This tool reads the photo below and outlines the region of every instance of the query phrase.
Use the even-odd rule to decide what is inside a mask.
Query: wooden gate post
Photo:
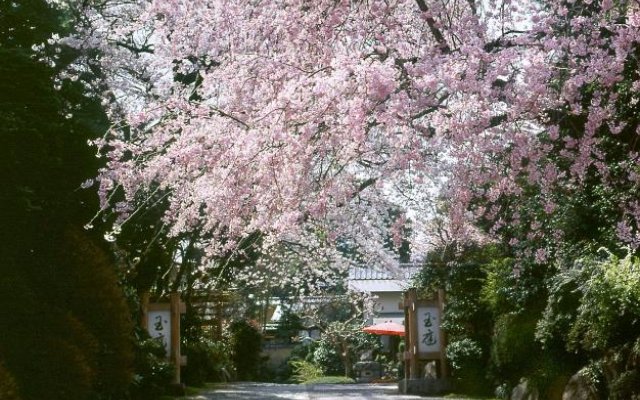
[[[418,294],[415,288],[410,288],[404,292],[404,299],[406,343],[405,360],[405,392],[412,390],[420,390],[420,378],[434,378],[440,390],[447,385],[447,379],[449,375],[449,370],[446,358],[446,337],[441,324],[445,306],[445,290],[438,290],[428,297],[418,298]],[[435,369],[431,369],[431,361],[436,365]],[[418,367],[424,362],[424,371]],[[414,385],[414,389],[408,388],[407,386]]]
[[[180,384],[181,380],[181,367],[182,361],[180,349],[180,319],[181,309],[180,294],[175,292],[170,294],[170,304],[171,326],[171,350],[170,359],[175,367],[175,371],[174,378],[172,383],[176,384]]]
[[[444,379],[449,377],[448,363],[446,356],[446,344],[447,340],[446,335],[440,324],[440,378]],[[443,289],[439,289],[437,293],[437,300],[441,318],[444,316],[445,292]]]
[[[186,312],[186,308],[185,304],[181,302],[179,293],[175,292],[169,295],[169,302],[150,303],[150,296],[148,292],[140,294],[141,317],[140,322],[143,328],[148,331],[152,338],[161,340],[167,351],[167,357],[174,367],[174,375],[171,383],[179,385],[181,380],[180,371],[180,367],[186,364],[186,358],[181,356],[180,347],[181,340],[180,335],[180,315]],[[149,321],[150,315],[155,321]]]
[[[407,294],[408,320],[405,328],[407,332],[406,343],[406,348],[409,352],[409,379],[416,379],[420,377],[420,374],[418,370],[418,349],[419,343],[417,322],[417,296],[415,288],[410,288]]]

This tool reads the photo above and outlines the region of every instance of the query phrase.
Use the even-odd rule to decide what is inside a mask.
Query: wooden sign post
[[[146,329],[151,337],[161,342],[165,348],[167,356],[170,361],[175,367],[175,371],[174,378],[172,383],[179,384],[181,380],[180,375],[180,366],[186,364],[180,352],[180,315],[186,312],[185,304],[181,302],[179,293],[171,293],[169,297],[169,302],[149,303],[149,293],[143,293],[141,296],[141,321],[142,327]]]
[[[427,376],[441,380],[446,379],[449,375],[445,354],[446,339],[445,334],[441,328],[441,321],[444,309],[444,291],[440,290],[429,299],[419,299],[415,289],[412,288],[405,292],[404,301],[406,333],[405,338],[405,391],[407,393],[409,381],[420,379]],[[427,364],[433,360],[437,367],[430,371]]]

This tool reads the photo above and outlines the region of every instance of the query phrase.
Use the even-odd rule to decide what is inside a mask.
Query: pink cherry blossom
[[[527,184],[542,191],[538,205],[550,219],[555,211],[553,192],[579,190],[588,174],[608,177],[604,138],[636,131],[638,124],[620,120],[616,96],[625,77],[625,63],[635,62],[640,36],[638,8],[633,1],[600,1],[601,12],[586,12],[575,2],[509,1],[501,7],[492,1],[395,0],[391,1],[277,0],[254,2],[235,0],[159,0],[123,2],[107,0],[79,9],[85,16],[76,36],[62,39],[86,54],[70,69],[79,74],[90,65],[101,68],[103,80],[94,83],[95,95],[102,97],[114,124],[104,140],[96,143],[109,164],[98,174],[102,206],[122,214],[117,223],[123,223],[136,208],[152,206],[159,195],[167,204],[164,220],[171,235],[198,231],[212,256],[253,232],[261,232],[268,244],[301,242],[308,251],[333,248],[332,242],[343,240],[373,258],[392,264],[393,255],[383,246],[390,234],[397,241],[401,220],[388,224],[388,213],[391,208],[404,210],[414,226],[430,230],[431,207],[438,198],[445,198],[452,233],[478,237],[471,225],[478,217],[494,219],[494,236],[520,219],[516,211],[497,207],[505,199],[518,199]],[[625,220],[617,226],[621,239],[630,240],[636,234],[640,215],[621,203]],[[552,255],[552,249],[538,249],[534,257],[541,263]],[[473,203],[483,201],[486,212],[472,213]],[[562,124],[570,117],[576,119],[570,135]],[[115,198],[131,206],[115,207]],[[637,165],[627,166],[630,175]]]

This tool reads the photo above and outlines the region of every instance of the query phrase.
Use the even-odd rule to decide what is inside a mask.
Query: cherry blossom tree
[[[86,54],[60,80],[81,78],[88,69],[100,71],[102,79],[85,83],[102,99],[114,124],[105,137],[93,143],[108,162],[97,178],[103,215],[116,214],[114,233],[141,209],[162,203],[169,236],[198,231],[208,256],[243,250],[237,245],[254,232],[260,232],[262,250],[266,253],[329,262],[341,257],[340,242],[367,259],[389,264],[394,255],[384,244],[389,235],[396,238],[409,219],[419,237],[436,197],[445,198],[451,234],[462,237],[476,234],[469,223],[481,221],[490,235],[508,235],[511,226],[526,224],[538,248],[528,250],[540,262],[546,261],[563,232],[549,224],[558,214],[558,202],[594,181],[621,193],[616,220],[609,222],[621,239],[637,247],[640,204],[635,200],[639,182],[637,101],[640,7],[634,0],[497,1],[451,0],[244,0],[105,0],[74,9],[83,16],[78,34],[61,40]],[[526,196],[535,212],[523,216],[520,199]],[[404,216],[392,219],[390,210],[400,209]]]

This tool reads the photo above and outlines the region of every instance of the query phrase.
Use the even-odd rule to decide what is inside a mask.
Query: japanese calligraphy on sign
[[[148,319],[147,328],[151,337],[162,342],[168,355],[171,350],[171,316],[169,310],[164,310],[160,311],[148,311]]]
[[[438,307],[419,307],[417,310],[418,332],[418,338],[419,352],[440,352],[440,313]]]

